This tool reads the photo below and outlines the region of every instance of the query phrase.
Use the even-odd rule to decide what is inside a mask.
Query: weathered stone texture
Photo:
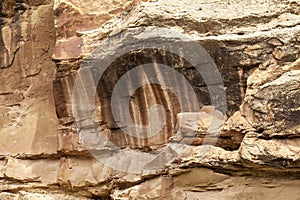
[[[300,91],[300,3],[293,0],[244,1],[182,0],[151,0],[147,1],[131,0],[104,1],[86,0],[5,0],[0,3],[0,199],[197,199],[282,199],[293,200],[299,198],[300,170]],[[126,133],[122,127],[127,127],[126,114],[115,120],[111,109],[116,109],[123,113],[123,105],[111,104],[114,89],[123,75],[140,65],[148,63],[164,64],[181,74],[191,87],[181,89],[183,108],[175,91],[158,84],[146,84],[134,91],[130,97],[129,114],[135,124],[146,126],[150,121],[150,107],[158,103],[168,112],[159,118],[162,122],[165,116],[166,123],[156,135],[146,138]],[[222,81],[207,83],[205,77],[200,75],[195,68],[184,56],[196,53],[187,48],[178,55],[171,51],[145,48],[124,53],[110,64],[99,82],[97,69],[88,66],[118,53],[118,50],[150,38],[156,38],[162,44],[169,42],[176,44],[181,41],[188,45],[199,44],[209,53],[222,77]],[[118,97],[125,99],[136,80],[153,80],[151,75],[139,75],[128,79]],[[179,80],[174,81],[172,75],[157,71],[153,75],[161,83],[172,83],[173,88],[185,85]],[[225,99],[212,106],[209,88],[227,93]],[[189,107],[194,93],[199,110],[184,110],[184,106]],[[74,85],[78,79],[80,84],[87,84],[87,88],[74,89]],[[91,109],[86,106],[93,97],[96,102]],[[94,88],[96,96],[87,92]],[[217,76],[214,71],[206,76]],[[196,64],[205,66],[205,62]]]
[[[55,66],[51,59],[51,56],[55,42],[53,8],[50,2],[27,2],[6,1],[2,2],[1,31],[3,37],[1,39],[5,45],[1,47],[0,99],[1,115],[0,120],[1,128],[0,133],[2,138],[0,146],[1,154],[49,154],[56,153],[57,149],[57,143],[58,123],[55,111],[52,84],[52,80],[55,70]]]
[[[70,0],[66,1],[62,1],[54,1],[54,13],[56,18],[56,22],[57,36],[60,39],[72,37],[77,35],[79,31],[84,31],[97,28],[110,19],[120,13],[126,12],[130,10],[139,0],[122,0],[114,1],[106,0],[100,1],[88,0],[84,1],[78,0]]]

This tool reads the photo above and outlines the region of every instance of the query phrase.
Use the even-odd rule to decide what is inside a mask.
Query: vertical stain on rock
[[[5,13],[4,8],[3,6],[4,2],[1,2],[0,5],[0,68],[1,68],[5,65],[6,57],[5,55],[7,54],[3,40],[2,35],[2,30],[4,25],[4,21]]]
[[[1,56],[2,58],[0,62],[2,68],[11,66],[15,58],[17,50],[18,52],[20,45],[21,30],[20,27],[20,18],[21,12],[17,9],[15,9],[17,4],[16,1],[12,0],[5,0],[1,5],[1,32],[0,41],[2,45],[1,46],[1,52],[2,50]]]
[[[4,15],[2,3],[4,2],[1,2],[0,5],[0,61],[1,59],[0,64],[0,68],[1,68],[3,64],[2,63],[4,59],[3,54],[4,56],[4,45],[2,37],[2,28],[4,23],[3,20]]]
[[[203,83],[202,87],[206,87],[201,75],[195,72],[191,75],[189,70],[184,70],[186,66],[191,65],[183,59],[182,59],[177,55],[160,50],[145,49],[139,51],[126,54],[114,61],[105,72],[97,86],[98,99],[100,100],[98,120],[100,125],[104,128],[109,129],[113,132],[119,128],[114,120],[112,109],[122,109],[122,105],[111,105],[111,98],[113,90],[121,77],[135,67],[138,66],[149,63],[156,63],[163,64],[167,66],[181,66],[183,67],[173,70],[176,70],[192,83]],[[181,112],[181,106],[188,108],[189,101],[185,101],[180,106],[178,97],[173,93],[172,88],[163,88],[161,85],[151,84],[138,88],[131,97],[130,103],[130,114],[135,124],[145,126],[149,124],[149,111],[151,107],[156,104],[163,106],[167,114],[165,126],[163,128],[155,137],[145,139],[141,138],[134,138],[137,143],[125,145],[135,148],[139,148],[143,147],[147,144],[156,148],[167,143],[168,143],[170,137],[175,134],[176,119],[176,115]],[[124,85],[124,90],[131,90],[135,82],[142,78],[149,79],[155,77],[159,83],[163,85],[172,82],[173,86],[176,86],[181,89],[180,92],[183,97],[189,97],[192,92],[187,88],[182,88],[185,85],[179,81],[175,83],[176,77],[161,77],[161,74],[149,74],[144,77],[128,76],[127,85]],[[198,102],[200,106],[206,105],[210,102],[203,101],[203,99],[209,99],[209,93],[204,93],[200,94],[194,85],[198,98],[199,96]],[[114,139],[112,142],[118,143],[118,139]],[[123,131],[117,130],[118,135]],[[111,106],[121,106],[120,108]],[[120,138],[125,137],[120,135]],[[133,141],[133,138],[128,140]]]

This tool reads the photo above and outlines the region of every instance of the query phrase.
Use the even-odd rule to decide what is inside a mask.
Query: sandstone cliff
[[[240,1],[184,0],[120,0],[116,1],[74,0],[5,0],[0,3],[0,153],[0,199],[213,199],[300,199],[300,40],[300,3],[294,0]]]

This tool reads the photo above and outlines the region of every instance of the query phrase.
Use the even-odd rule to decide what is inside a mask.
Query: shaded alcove
[[[205,105],[212,105],[208,88],[203,78],[194,66],[182,57],[173,53],[160,49],[142,49],[140,50],[132,51],[121,56],[114,61],[110,65],[103,74],[97,85],[97,94],[99,102],[96,103],[97,111],[97,119],[102,128],[110,131],[106,132],[110,141],[122,148],[128,147],[133,148],[138,148],[146,150],[158,148],[169,142],[169,138],[175,135],[176,117],[178,113],[182,112],[180,106],[178,99],[171,88],[165,88],[158,84],[150,84],[142,86],[135,91],[130,100],[130,116],[137,125],[145,125],[149,124],[149,111],[152,104],[161,104],[167,112],[166,124],[160,133],[151,138],[143,138],[133,137],[125,133],[118,126],[114,119],[112,109],[119,109],[117,108],[112,108],[111,99],[113,91],[121,77],[136,67],[146,64],[151,63],[155,66],[155,64],[162,64],[174,69],[184,77],[192,87],[192,91],[187,88],[181,91],[183,95],[188,97],[196,93],[199,108]],[[217,61],[218,68],[227,87],[233,82],[232,79],[240,81],[237,73],[228,72],[221,59]],[[227,98],[238,99],[240,102],[235,102],[234,106],[230,105],[227,108],[229,113],[235,112],[240,104],[241,100],[239,89],[229,87],[230,90],[235,90],[235,92],[227,94]],[[212,53],[212,57],[223,58],[222,52],[220,49]],[[140,77],[128,77],[128,87]],[[160,80],[169,79],[175,84],[184,84],[174,79],[174,77],[165,77]],[[217,108],[224,106],[225,102],[217,102]],[[99,75],[95,74],[94,75],[96,81]],[[158,74],[151,74],[151,76],[161,76]],[[221,84],[212,87],[223,87]],[[124,87],[125,91],[127,89],[125,85]]]
[[[92,78],[86,77],[84,78],[93,85],[97,85],[97,92],[95,104],[97,123],[108,137],[109,141],[122,148],[129,148],[146,150],[157,149],[169,142],[169,138],[175,134],[176,119],[176,115],[182,111],[178,105],[178,99],[172,89],[164,87],[159,84],[149,84],[139,88],[133,93],[130,99],[130,118],[138,125],[146,125],[149,123],[148,112],[152,104],[161,104],[167,112],[167,125],[159,135],[145,139],[130,136],[123,132],[116,123],[112,114],[111,97],[114,89],[121,78],[126,74],[139,66],[151,63],[156,64],[162,64],[168,67],[182,75],[192,88],[183,90],[182,95],[188,98],[195,93],[200,108],[205,105],[211,105],[211,101],[208,88],[203,78],[195,67],[184,58],[179,55],[160,49],[151,48],[146,48],[130,51],[118,57],[106,67],[104,72],[97,69],[105,57],[115,53],[113,49],[109,54],[99,47],[99,52],[95,52],[86,62],[82,67],[88,70]],[[209,86],[225,89],[226,99],[216,103],[216,107],[222,109],[226,105],[226,113],[228,117],[239,110],[246,88],[246,82],[249,69],[245,68],[241,70],[236,58],[230,54],[224,44],[214,41],[205,41],[200,43],[209,54],[217,67],[217,73],[221,74],[223,85],[222,83]],[[67,72],[58,70],[56,76],[54,83],[54,90],[57,113],[61,123],[64,133],[70,131],[77,134],[70,129],[73,127],[72,106],[72,96],[74,83],[77,78],[76,71]],[[231,137],[227,132],[225,135],[221,135],[219,141],[215,144],[218,146],[225,144],[224,148],[230,150],[238,148],[243,137],[236,133]],[[183,84],[173,78],[166,76],[166,80],[173,80],[175,86]],[[127,80],[133,82],[139,77],[130,77],[134,80]],[[232,138],[239,138],[233,143],[231,142]]]

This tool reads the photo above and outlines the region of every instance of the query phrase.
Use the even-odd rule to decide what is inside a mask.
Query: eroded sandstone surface
[[[300,199],[300,57],[300,5],[298,1],[290,0],[247,1],[175,0],[124,1],[66,0],[5,0],[0,3],[0,135],[0,199],[225,199]],[[134,129],[126,129],[130,124],[128,119],[141,127],[149,125],[154,119],[151,114],[157,117],[155,123],[165,122],[162,127],[151,126],[142,132],[146,137],[135,135]],[[130,77],[125,75],[141,65],[154,64]],[[203,47],[198,57],[204,62],[192,63],[187,57],[198,56],[199,51],[195,51],[197,45]],[[126,82],[116,95],[114,90],[125,76]],[[152,107],[157,104],[166,111],[163,115]],[[148,43],[155,43],[159,48],[146,48]],[[148,83],[136,88],[137,81]],[[124,51],[131,46],[140,48],[130,51]],[[202,74],[197,71],[197,66],[203,69]],[[123,105],[130,96],[129,105]],[[162,64],[173,70],[162,68]]]

